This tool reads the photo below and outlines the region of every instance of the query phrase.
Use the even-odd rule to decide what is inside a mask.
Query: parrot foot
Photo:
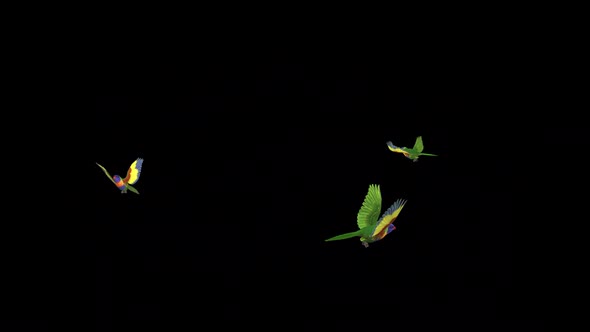
[[[369,244],[368,243],[363,241],[362,243],[365,248],[368,248]]]

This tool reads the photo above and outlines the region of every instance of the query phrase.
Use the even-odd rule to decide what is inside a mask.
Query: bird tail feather
[[[358,230],[358,231],[347,233],[342,234],[325,240],[326,241],[331,241],[347,239],[360,236],[362,235],[362,230]]]
[[[139,193],[135,188],[128,184],[127,185],[127,189],[139,195]]]

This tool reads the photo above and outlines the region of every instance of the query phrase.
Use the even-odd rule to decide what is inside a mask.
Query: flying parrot
[[[137,194],[139,193],[132,185],[138,181],[141,171],[143,160],[142,158],[138,158],[137,160],[132,163],[128,170],[126,177],[122,179],[118,174],[112,177],[104,167],[97,163],[97,164],[104,172],[113,183],[120,189],[122,194],[127,192],[128,189]]]
[[[434,154],[422,153],[424,148],[421,136],[417,136],[416,140],[413,148],[402,147],[402,148],[393,145],[391,141],[387,141],[388,149],[394,152],[401,153],[406,157],[416,162],[419,156],[425,155],[426,156],[438,156]]]
[[[407,201],[399,199],[388,209],[383,214],[379,219],[382,199],[379,186],[372,184],[370,186],[361,208],[357,215],[357,224],[360,230],[343,234],[330,238],[324,241],[342,240],[359,236],[364,248],[368,247],[368,244],[382,239],[397,228],[393,224]]]

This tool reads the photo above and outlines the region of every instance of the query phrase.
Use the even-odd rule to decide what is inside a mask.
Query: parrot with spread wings
[[[360,230],[343,234],[330,238],[324,241],[330,241],[341,240],[360,236],[360,240],[365,248],[368,247],[368,244],[382,239],[396,228],[393,223],[396,219],[407,201],[399,199],[381,215],[379,219],[381,208],[382,199],[379,185],[371,184],[361,208],[357,215],[357,224]]]
[[[421,136],[417,136],[416,140],[413,148],[401,147],[394,146],[390,140],[387,143],[389,150],[398,153],[402,153],[406,157],[416,162],[420,156],[424,155],[425,156],[438,156],[434,154],[422,153],[424,148],[422,138]]]
[[[128,189],[137,194],[139,193],[132,185],[136,183],[139,179],[142,167],[143,162],[143,158],[139,158],[133,162],[129,168],[127,174],[125,178],[121,178],[119,175],[111,176],[108,172],[104,167],[97,163],[96,163],[104,172],[111,181],[120,189],[122,194],[127,192]]]

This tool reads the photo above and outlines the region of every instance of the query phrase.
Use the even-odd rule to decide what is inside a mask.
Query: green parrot
[[[405,147],[401,148],[394,145],[389,140],[387,143],[389,149],[394,152],[401,153],[406,157],[416,162],[420,156],[424,155],[425,156],[438,156],[434,154],[422,153],[424,148],[421,136],[418,136],[412,149]]]
[[[397,228],[393,224],[407,201],[399,199],[379,218],[381,207],[382,199],[379,185],[371,184],[361,208],[357,215],[357,224],[360,230],[343,234],[330,238],[324,241],[341,240],[360,236],[360,240],[365,248],[368,247],[368,244],[382,239]]]

